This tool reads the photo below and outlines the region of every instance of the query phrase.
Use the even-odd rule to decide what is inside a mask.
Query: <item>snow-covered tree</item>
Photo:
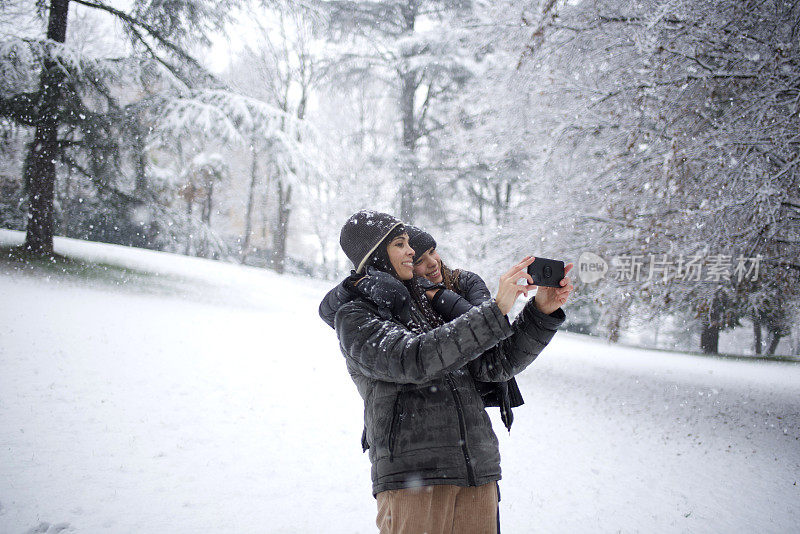
[[[338,74],[356,82],[360,80],[381,81],[394,104],[396,128],[381,156],[393,168],[401,218],[410,222],[425,214],[434,215],[441,201],[432,174],[436,161],[436,134],[447,127],[443,113],[444,104],[451,99],[473,73],[475,60],[468,45],[471,32],[465,31],[465,23],[471,19],[472,2],[447,0],[437,1],[416,0],[390,1],[329,0],[315,4],[325,23],[325,34],[332,43],[328,59]]]
[[[476,32],[475,47],[485,52],[483,75],[473,77],[452,109],[459,114],[444,142],[450,155],[449,165],[461,178],[452,183],[475,203],[470,210],[455,202],[453,241],[471,240],[464,259],[492,271],[498,265],[494,249],[576,259],[579,252],[588,249],[605,257],[632,254],[730,254],[764,258],[762,279],[782,280],[779,287],[764,282],[746,288],[736,277],[716,283],[673,280],[600,285],[589,298],[602,307],[605,333],[616,338],[633,301],[643,302],[655,314],[691,309],[706,331],[704,349],[713,351],[718,330],[736,324],[741,317],[782,301],[774,296],[791,294],[796,302],[797,212],[796,201],[797,48],[791,45],[797,34],[798,7],[791,2],[574,2],[532,1],[483,3],[477,19],[484,30]],[[585,286],[577,300],[589,296]]]
[[[257,140],[266,138],[261,134],[251,142],[251,168],[248,193],[246,224],[242,256],[242,262],[246,258],[252,233],[255,201],[261,173],[267,176],[261,186],[267,195],[274,197],[274,223],[272,227],[272,251],[270,263],[279,272],[283,272],[285,267],[290,216],[293,210],[292,198],[300,183],[317,182],[321,179],[317,152],[313,145],[318,141],[310,129],[298,129],[295,125],[303,122],[307,114],[309,99],[320,77],[311,25],[295,5],[274,5],[269,10],[270,18],[258,21],[259,37],[257,41],[248,44],[228,71],[227,78],[242,93],[276,108],[283,114],[280,122],[277,126],[282,133],[282,140],[289,140],[305,154],[283,165],[273,143],[265,145]]]
[[[184,91],[198,84],[214,82],[188,52],[189,47],[206,42],[209,31],[222,29],[233,3],[195,0],[174,2],[134,2],[126,12],[104,1],[72,0],[51,0],[49,4],[28,2],[23,5],[32,13],[40,12],[47,25],[37,33],[22,32],[12,23],[3,24],[0,48],[0,62],[5,75],[0,96],[0,114],[5,120],[34,130],[25,161],[25,181],[29,199],[26,247],[32,253],[51,253],[54,228],[54,206],[57,166],[65,165],[97,181],[99,188],[107,186],[102,176],[105,167],[117,164],[122,151],[118,147],[120,137],[130,134],[132,114],[115,90],[128,77],[147,76],[152,62],[163,68],[173,87]],[[100,52],[73,47],[67,40],[70,5],[99,11],[118,22],[137,53],[128,57],[103,57]],[[11,2],[17,15],[24,3]],[[28,74],[39,70],[38,80]]]

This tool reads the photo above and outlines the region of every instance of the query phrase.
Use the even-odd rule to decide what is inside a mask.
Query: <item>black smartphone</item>
[[[527,268],[528,274],[533,278],[533,285],[551,287],[561,287],[559,283],[565,276],[565,265],[563,261],[537,257]]]

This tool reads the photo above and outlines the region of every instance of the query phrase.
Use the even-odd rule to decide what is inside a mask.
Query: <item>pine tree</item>
[[[99,173],[113,165],[120,155],[116,134],[130,130],[131,120],[136,114],[130,114],[114,95],[112,89],[120,73],[133,76],[150,68],[146,61],[101,61],[81,55],[66,42],[68,18],[71,3],[103,12],[119,22],[135,48],[141,52],[140,58],[148,58],[164,69],[174,85],[186,91],[196,86],[215,82],[186,51],[191,44],[207,42],[208,31],[222,29],[232,5],[231,1],[134,2],[129,11],[122,11],[102,1],[74,0],[52,0],[48,5],[38,5],[48,22],[45,36],[21,38],[6,29],[3,36],[2,56],[3,70],[15,73],[38,66],[40,73],[37,88],[4,87],[0,97],[0,116],[16,124],[35,129],[25,160],[25,180],[29,197],[26,249],[34,254],[51,254],[53,248],[56,166],[62,163],[87,174],[102,188],[109,185]],[[119,198],[127,197],[122,191],[115,191]],[[136,199],[128,196],[127,201],[135,203]],[[93,109],[98,101],[100,110]]]

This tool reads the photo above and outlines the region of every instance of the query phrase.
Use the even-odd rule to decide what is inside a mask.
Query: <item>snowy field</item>
[[[348,376],[334,334],[317,316],[317,305],[330,283],[167,254],[58,239],[55,247],[61,254],[109,265],[108,276],[97,278],[15,270],[4,260],[0,268],[0,533],[23,533],[33,529],[68,532],[185,532],[374,533],[375,502],[370,492],[369,460],[360,447],[362,404]],[[725,360],[612,346],[561,331],[540,358],[518,380],[527,404],[515,410],[516,421],[509,436],[492,409],[503,457],[501,517],[504,533],[551,532],[798,532],[800,521],[800,364]],[[20,243],[22,234],[0,230],[0,244]]]

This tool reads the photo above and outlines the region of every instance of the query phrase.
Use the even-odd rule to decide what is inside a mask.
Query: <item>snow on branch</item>
[[[186,137],[195,136],[208,140],[252,148],[257,144],[270,145],[272,157],[286,175],[310,172],[316,167],[307,142],[314,137],[313,132],[303,121],[265,102],[228,91],[206,89],[193,92],[190,96],[171,99],[165,103],[157,127],[162,136]]]

